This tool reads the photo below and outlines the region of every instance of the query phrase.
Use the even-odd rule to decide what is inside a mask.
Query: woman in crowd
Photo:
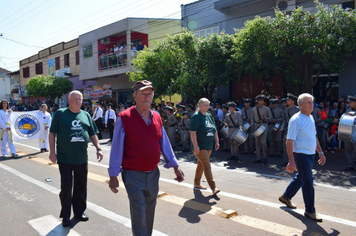
[[[210,158],[213,146],[215,147],[215,151],[219,149],[219,140],[218,135],[213,116],[210,114],[208,112],[210,101],[205,98],[201,98],[198,103],[198,111],[194,113],[190,120],[190,127],[189,127],[191,138],[192,145],[192,149],[198,160],[195,176],[194,183],[194,187],[200,189],[208,189],[201,185],[201,179],[203,172],[208,183],[215,196],[220,190],[216,188],[216,185],[211,171]]]
[[[9,105],[8,101],[5,99],[0,102],[0,106],[1,110],[0,111],[0,134],[1,136],[0,141],[2,157],[6,157],[6,156],[8,152],[7,145],[10,149],[10,150],[12,157],[15,157],[19,155],[17,154],[16,153],[16,149],[14,144],[13,143],[10,125],[10,115],[12,111],[13,110],[9,109]]]
[[[49,145],[48,141],[49,137],[49,130],[51,122],[52,117],[51,117],[50,113],[47,112],[47,108],[48,108],[46,104],[42,104],[40,108],[40,109],[38,117],[40,118],[41,124],[44,129],[43,131],[41,130],[39,137],[40,137],[39,142],[40,151],[43,152],[48,152]]]
[[[345,102],[344,101],[340,101],[338,105],[338,108],[336,114],[337,118],[340,119],[343,114],[344,114],[346,110],[345,106]]]

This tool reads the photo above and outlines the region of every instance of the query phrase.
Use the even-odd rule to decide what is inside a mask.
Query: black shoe
[[[239,157],[237,156],[235,156],[235,160],[238,161],[239,161]]]
[[[231,156],[227,159],[230,160],[236,159],[235,158],[235,156]]]
[[[355,168],[350,166],[348,166],[348,167],[343,170],[346,171],[351,171],[355,170]]]
[[[70,221],[69,217],[64,217],[62,221],[63,228],[64,227],[69,227],[70,225]]]
[[[74,217],[80,221],[88,221],[89,219],[89,217],[84,213],[80,214],[82,215],[75,215]]]
[[[267,164],[267,158],[264,158],[262,161],[263,164]]]
[[[256,160],[252,163],[262,163],[262,160]]]

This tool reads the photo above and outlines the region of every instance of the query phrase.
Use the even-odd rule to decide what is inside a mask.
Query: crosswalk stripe
[[[79,236],[81,235],[69,227],[65,228],[61,226],[61,221],[53,216],[52,215],[49,215],[28,221],[29,224],[38,232],[40,236],[55,235]]]

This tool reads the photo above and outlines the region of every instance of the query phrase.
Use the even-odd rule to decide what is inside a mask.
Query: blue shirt
[[[309,155],[315,154],[316,148],[316,131],[314,119],[312,115],[307,116],[299,112],[292,116],[289,122],[288,129],[287,139],[293,140],[293,152],[297,153],[301,153]]]
[[[115,125],[113,140],[110,154],[109,169],[108,167],[109,176],[118,176],[122,169],[121,165],[122,165],[124,149],[125,133],[121,118],[119,115]],[[179,166],[169,140],[167,135],[162,125],[162,137],[159,142],[160,142],[160,146],[162,154],[166,162],[164,166],[166,168],[174,167]],[[153,115],[151,110],[151,118],[147,126],[151,125],[152,117]],[[144,120],[147,125],[147,123],[144,117],[139,113]],[[145,137],[142,137],[143,142]],[[136,134],[139,135],[141,134]]]

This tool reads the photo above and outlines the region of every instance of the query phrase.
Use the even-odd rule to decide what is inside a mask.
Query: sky
[[[120,0],[2,0],[0,6],[0,41],[0,67],[12,71],[19,70],[19,61],[36,54],[43,49],[61,42],[67,42],[79,37],[82,34],[128,17],[155,18],[160,18],[181,19],[181,4],[188,4],[197,0],[128,0],[124,1]]]

